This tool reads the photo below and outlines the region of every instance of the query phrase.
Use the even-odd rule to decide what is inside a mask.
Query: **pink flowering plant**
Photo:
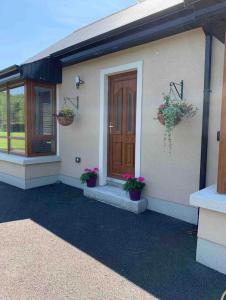
[[[83,183],[87,182],[87,180],[89,180],[93,178],[97,178],[98,169],[97,167],[92,169],[87,168],[85,169],[83,174],[80,177],[80,181]]]
[[[131,175],[126,173],[122,175],[122,178],[126,180],[126,182],[123,187],[125,191],[133,190],[142,191],[145,186],[144,179],[145,181],[144,177],[141,177],[141,176],[137,178],[132,176]]]

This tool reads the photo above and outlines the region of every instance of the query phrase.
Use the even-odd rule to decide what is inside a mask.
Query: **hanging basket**
[[[60,125],[64,126],[68,126],[72,124],[74,120],[74,113],[72,109],[68,108],[66,107],[67,106],[63,107],[60,111],[58,115],[56,115],[58,121]]]
[[[72,124],[74,120],[74,116],[66,116],[68,117],[64,116],[57,116],[57,119],[60,125],[64,126],[68,126]]]
[[[164,115],[160,113],[158,113],[158,117],[157,117],[159,121],[162,125],[165,125],[165,122]],[[179,116],[177,116],[174,121],[174,124],[175,126],[180,123],[181,119]]]

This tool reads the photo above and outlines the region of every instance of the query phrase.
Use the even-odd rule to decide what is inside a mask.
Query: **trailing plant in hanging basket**
[[[161,124],[165,126],[165,133],[164,142],[168,139],[169,149],[171,152],[172,144],[172,133],[175,126],[180,123],[181,120],[186,118],[190,118],[194,116],[197,112],[197,107],[184,101],[180,100],[172,100],[170,96],[168,95],[163,97],[163,103],[159,106],[157,114],[157,118]]]
[[[60,125],[64,126],[68,126],[72,124],[74,120],[74,111],[70,108],[62,108],[57,116],[57,119]]]

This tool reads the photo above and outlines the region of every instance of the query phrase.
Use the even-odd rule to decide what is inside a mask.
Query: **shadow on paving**
[[[156,213],[149,211],[141,215],[136,215],[101,203],[84,197],[82,191],[62,184],[57,184],[25,191],[0,182],[0,222],[5,222],[30,218],[37,223],[118,273],[156,297],[169,300],[184,299],[219,299],[226,287],[226,276],[220,274],[195,262],[196,238],[191,232],[196,229],[193,225]]]

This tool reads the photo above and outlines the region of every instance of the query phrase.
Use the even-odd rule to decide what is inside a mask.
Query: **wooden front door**
[[[136,103],[137,81],[137,71],[116,75],[109,77],[109,93],[108,116],[108,177],[122,179],[122,173],[128,173],[134,176],[135,170],[135,142],[136,120]]]

